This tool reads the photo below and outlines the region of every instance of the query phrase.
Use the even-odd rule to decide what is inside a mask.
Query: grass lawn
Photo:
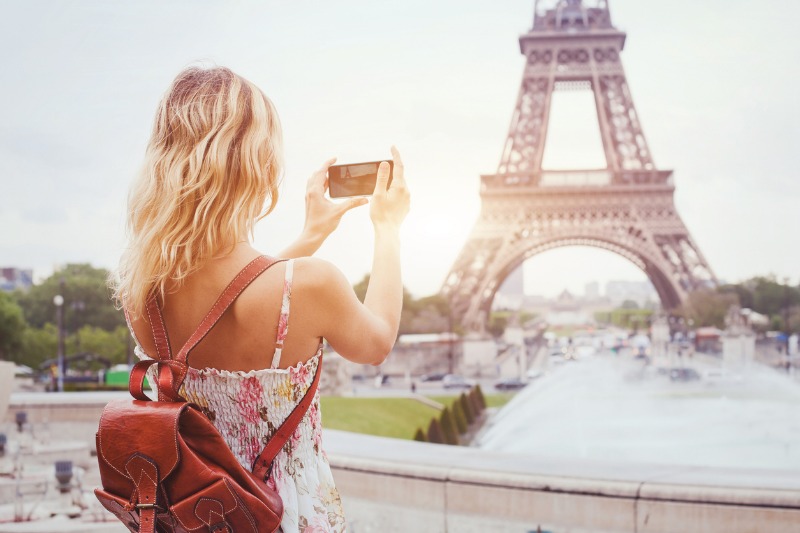
[[[418,426],[426,431],[432,417],[438,415],[439,411],[418,401],[406,398],[359,398],[337,397],[321,397],[323,426],[327,428],[411,440]]]
[[[323,425],[326,428],[411,440],[418,427],[426,431],[431,418],[438,415],[439,411],[418,401],[406,398],[366,398],[330,397],[322,396],[321,401]],[[501,407],[513,397],[513,393],[485,394],[488,407]],[[457,396],[432,396],[432,400],[450,406]]]
[[[508,403],[515,393],[511,392],[501,393],[483,394],[486,401],[487,407],[501,407]],[[445,405],[449,407],[459,395],[454,396],[430,396],[430,399]]]

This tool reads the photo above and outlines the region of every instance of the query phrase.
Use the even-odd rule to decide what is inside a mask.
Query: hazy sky
[[[157,102],[178,70],[200,59],[230,67],[258,84],[276,104],[284,127],[287,167],[278,210],[258,226],[255,243],[267,253],[279,251],[302,227],[302,196],[307,176],[327,158],[338,155],[342,163],[386,157],[392,143],[404,154],[413,207],[404,230],[403,263],[406,285],[417,296],[437,292],[477,217],[479,175],[496,170],[525,64],[516,39],[531,26],[533,0],[486,0],[377,2],[368,0],[215,2],[207,1],[37,2],[1,2],[0,41],[4,57],[0,90],[0,265],[34,268],[38,276],[49,274],[56,263],[85,262],[112,268],[124,244],[124,213],[127,188],[141,160]],[[629,34],[622,57],[635,102],[657,167],[675,170],[677,208],[718,277],[734,281],[758,274],[774,273],[797,282],[800,251],[795,234],[800,222],[800,107],[798,103],[800,40],[797,35],[800,5],[795,1],[678,0],[659,2],[611,0],[613,22]],[[606,252],[571,248],[551,251],[528,262],[528,289],[552,295],[566,286],[578,291],[590,279],[644,278],[632,265]],[[371,232],[366,207],[349,215],[318,255],[336,263],[355,282],[371,267]],[[562,145],[548,145],[549,161],[591,161],[592,147]],[[579,98],[560,103],[560,123],[573,125],[587,113]]]

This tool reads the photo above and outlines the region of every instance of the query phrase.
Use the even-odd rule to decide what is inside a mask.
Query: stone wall
[[[800,522],[800,472],[698,468],[573,460],[550,460],[464,448],[378,438],[331,431],[324,435],[336,482],[342,494],[347,518],[356,533],[413,531],[422,533],[523,532],[586,533],[673,533],[681,531],[709,533],[782,532],[795,530]]]

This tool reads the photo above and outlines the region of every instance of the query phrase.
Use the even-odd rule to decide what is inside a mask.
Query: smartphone
[[[330,198],[339,198],[357,196],[369,196],[373,194],[375,188],[379,166],[383,161],[368,162],[339,165],[333,165],[328,168]],[[390,173],[387,188],[391,185],[393,174],[393,162],[389,160]]]

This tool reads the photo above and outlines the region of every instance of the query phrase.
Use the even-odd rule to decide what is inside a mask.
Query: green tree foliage
[[[427,438],[424,431],[420,428],[418,427],[414,435],[413,440],[423,442],[427,442]]]
[[[470,425],[475,421],[476,417],[476,413],[474,413],[467,399],[466,394],[462,392],[457,401],[461,404],[466,420],[468,425]]]
[[[743,285],[751,290],[753,297],[752,309],[760,313],[770,316],[783,314],[789,308],[796,306],[800,306],[800,288],[791,286],[787,283],[780,283],[773,277],[758,277],[747,282]]]
[[[126,326],[119,326],[113,331],[107,331],[103,329],[86,325],[66,339],[66,353],[70,354],[86,352],[102,356],[110,360],[114,363],[126,363],[130,335]]]
[[[486,330],[497,339],[503,335],[508,324],[509,318],[507,314],[503,313],[491,312]]]
[[[457,400],[452,403],[453,413],[453,417],[455,421],[459,434],[463,434],[467,431],[468,427],[466,416],[464,412],[463,407],[460,401]]]
[[[720,293],[729,294],[734,294],[742,308],[747,308],[754,309],[754,296],[752,291],[743,284],[729,284],[721,286],[718,290]]]
[[[23,336],[26,325],[22,309],[8,293],[0,291],[0,359],[13,359],[20,348],[23,340]]]
[[[641,329],[646,328],[654,311],[645,309],[624,308],[620,307],[611,311],[606,311],[596,312],[594,316],[596,321],[602,323],[609,324],[626,329]]]
[[[41,328],[25,328],[22,337],[21,346],[12,359],[17,363],[29,366],[34,369],[38,369],[41,364],[46,360],[56,357],[58,342],[58,335],[57,328],[52,324],[46,324]]]
[[[733,305],[738,305],[738,298],[735,293],[725,292],[720,292],[710,289],[700,289],[690,293],[686,301],[678,311],[679,315],[693,322],[694,327],[709,327],[725,328],[725,317],[729,309]]]
[[[446,443],[449,444],[454,445],[458,444],[458,429],[449,410],[446,406],[440,414],[440,424],[442,428]]]
[[[440,444],[446,444],[446,443],[442,428],[439,421],[436,417],[432,417],[429,426],[427,434],[428,438],[428,442]]]
[[[17,291],[15,295],[29,325],[35,328],[40,328],[49,322],[56,323],[56,308],[53,302],[54,295],[61,294],[64,298],[64,327],[70,334],[88,325],[111,331],[125,323],[123,314],[115,308],[107,284],[108,270],[95,268],[88,264],[69,264],[45,280],[41,284],[35,285],[25,292]],[[63,278],[63,288],[59,285]]]
[[[475,414],[479,414],[481,411],[480,407],[475,398],[475,386],[466,393],[466,397],[471,409]]]

